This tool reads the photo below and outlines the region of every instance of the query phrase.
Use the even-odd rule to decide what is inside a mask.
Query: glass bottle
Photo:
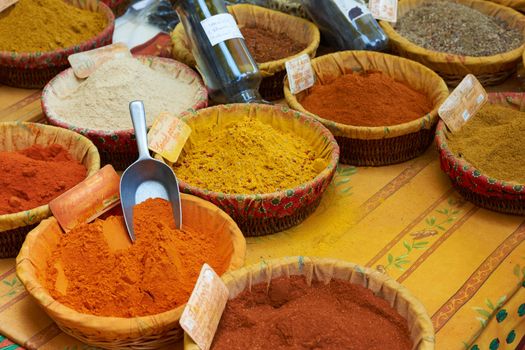
[[[363,0],[300,0],[309,16],[316,22],[324,36],[331,44],[341,50],[364,50],[383,51],[387,49],[388,45],[388,38],[371,14],[367,6]]]
[[[203,77],[211,98],[218,103],[247,102],[263,101],[258,91],[262,78],[257,65],[250,53],[232,15],[229,14],[223,0],[175,0],[174,4],[190,42],[193,54],[197,63],[197,68]]]

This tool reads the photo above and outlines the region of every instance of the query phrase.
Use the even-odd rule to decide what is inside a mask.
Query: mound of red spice
[[[413,348],[406,320],[384,300],[375,296],[371,291],[361,286],[340,280],[333,280],[327,285],[315,281],[309,287],[303,277],[295,276],[291,278],[282,277],[272,281],[268,291],[266,283],[253,286],[251,291],[245,291],[235,298],[229,301],[223,314],[211,350],[239,350],[243,349],[276,350],[336,349],[357,350],[408,350]]]
[[[300,43],[292,39],[285,33],[278,33],[258,27],[241,27],[240,29],[250,52],[253,56],[256,62],[263,63],[282,59],[297,54],[306,48],[306,45]]]
[[[343,124],[357,126],[389,126],[408,122],[423,117],[433,109],[432,101],[423,93],[415,90],[401,82],[395,80],[383,72],[371,71],[364,73],[351,73],[343,75],[328,83],[314,85],[309,92],[300,102],[305,109],[323,118]]]
[[[18,151],[0,151],[0,158],[0,211],[0,215],[14,213],[38,207],[47,203],[86,178],[87,168],[74,159],[62,145],[54,144],[48,146],[34,145],[26,149]]]

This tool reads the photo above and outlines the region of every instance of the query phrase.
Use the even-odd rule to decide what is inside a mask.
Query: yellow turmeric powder
[[[84,10],[69,4],[62,0],[19,0],[19,2],[0,13],[0,51],[23,52],[42,52],[74,46],[94,37],[104,29],[107,24],[107,18],[101,13]]]
[[[186,148],[174,168],[178,177],[193,186],[213,191],[232,194],[248,194],[267,193],[292,188],[311,180],[323,170],[327,162],[320,158],[305,139],[296,135],[278,130],[267,124],[257,119],[247,117],[241,121],[233,123],[224,127],[219,131],[211,130],[204,135],[194,134],[190,137],[191,147]]]
[[[175,228],[171,204],[165,200],[157,198],[147,200],[134,207],[134,228],[137,241],[130,243],[122,217],[114,216],[88,224],[80,225],[62,236],[59,244],[48,260],[44,283],[47,289],[56,300],[80,312],[101,316],[129,317],[151,315],[169,310],[186,303],[197,279],[203,263],[208,263],[219,274],[224,273],[229,266],[229,258],[220,253],[227,242],[217,235],[211,235],[184,225],[182,231]]]

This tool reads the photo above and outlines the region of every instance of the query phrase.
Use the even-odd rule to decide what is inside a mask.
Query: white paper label
[[[79,78],[86,78],[96,70],[100,66],[106,62],[113,59],[128,57],[132,57],[132,54],[126,44],[122,43],[116,43],[88,51],[80,52],[69,56],[68,60],[75,74]]]
[[[18,2],[18,0],[0,0],[0,12],[1,12],[14,4]]]
[[[382,20],[390,22],[397,22],[397,10],[398,0],[369,0],[369,8],[371,13],[373,17],[379,20]]]
[[[366,5],[360,1],[350,0],[333,0],[342,13],[352,21],[354,21],[363,16],[370,13],[370,12]]]
[[[315,76],[311,64],[310,58],[307,53],[290,60],[285,63],[290,90],[292,94],[296,94],[314,85],[315,81]]]
[[[220,14],[207,18],[200,22],[212,46],[216,45],[227,40],[237,38],[243,38],[242,34],[234,18],[231,14],[223,13],[225,14]]]
[[[191,337],[201,350],[208,350],[211,345],[218,325],[227,302],[229,294],[227,287],[213,269],[209,265],[204,264],[201,270],[200,274],[193,291],[181,316],[179,323],[186,333]]]

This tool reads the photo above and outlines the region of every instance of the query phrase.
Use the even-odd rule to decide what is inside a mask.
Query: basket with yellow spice
[[[42,88],[50,79],[69,66],[68,59],[69,55],[103,46],[111,43],[114,27],[114,15],[109,7],[99,0],[43,0],[39,1],[27,0],[20,0],[15,4],[3,11],[0,17],[0,83],[16,87],[31,88]]]
[[[228,9],[235,19],[243,35],[248,48],[258,65],[263,78],[259,90],[263,98],[270,100],[277,100],[283,97],[282,90],[282,85],[285,74],[285,62],[296,56],[308,54],[312,59],[315,55],[320,41],[320,34],[318,28],[312,23],[302,18],[296,17],[280,12],[253,5],[243,4],[229,6]],[[192,67],[196,67],[196,62],[191,52],[190,45],[183,26],[179,23],[172,33],[173,51],[174,58]]]
[[[398,22],[394,25],[383,20],[380,24],[390,40],[393,50],[401,56],[420,62],[438,73],[450,86],[455,86],[469,73],[474,74],[483,85],[494,85],[503,81],[515,71],[524,51],[525,19],[521,13],[511,8],[488,1],[474,0],[449,0],[443,1],[421,0],[408,0],[398,3]]]
[[[48,203],[53,199],[100,169],[100,159],[96,147],[86,138],[68,130],[40,124],[7,122],[9,123],[0,123],[0,182],[2,190],[0,196],[0,258],[16,257],[27,233],[41,221],[51,215]]]
[[[325,258],[287,257],[249,266],[223,275],[222,279],[229,290],[228,300],[211,345],[210,350],[242,349],[309,348],[352,349],[380,349],[399,350],[403,349],[430,350],[435,349],[435,337],[432,323],[423,305],[407,289],[385,274],[345,261]],[[186,333],[184,343],[184,350],[202,350]]]
[[[406,59],[382,53],[363,51],[343,51],[319,57],[311,61],[316,79],[314,86],[295,95],[290,92],[287,76],[284,90],[287,103],[292,108],[302,112],[311,113],[332,132],[341,148],[341,163],[365,166],[377,166],[398,163],[414,158],[426,150],[432,142],[436,125],[438,120],[437,109],[448,95],[448,90],[443,80],[434,72],[420,64]]]
[[[440,120],[436,134],[436,142],[440,157],[441,168],[449,177],[453,185],[461,195],[477,205],[492,210],[507,213],[521,215],[525,215],[525,159],[523,151],[525,136],[525,93],[489,93],[489,102],[458,131],[453,134],[449,131],[444,123]]]
[[[339,148],[329,131],[313,118],[285,107],[257,104],[233,104],[216,106],[181,115],[181,119],[192,129],[191,134],[175,164],[170,163],[157,154],[156,158],[164,160],[174,168],[182,192],[193,194],[212,202],[228,213],[237,223],[245,236],[257,236],[278,232],[299,224],[317,208],[323,194],[333,178],[339,158]]]
[[[149,199],[134,206],[133,222],[136,239],[131,244],[122,215],[117,212],[89,223],[78,224],[65,234],[54,217],[45,220],[29,233],[16,261],[16,272],[27,291],[64,332],[93,347],[108,349],[154,349],[165,348],[182,339],[183,332],[179,324],[179,319],[204,263],[213,267],[219,275],[238,268],[244,264],[246,245],[245,239],[234,221],[220,209],[208,202],[193,196],[181,194],[181,204],[184,220],[181,230],[176,228],[170,202],[159,198]]]

